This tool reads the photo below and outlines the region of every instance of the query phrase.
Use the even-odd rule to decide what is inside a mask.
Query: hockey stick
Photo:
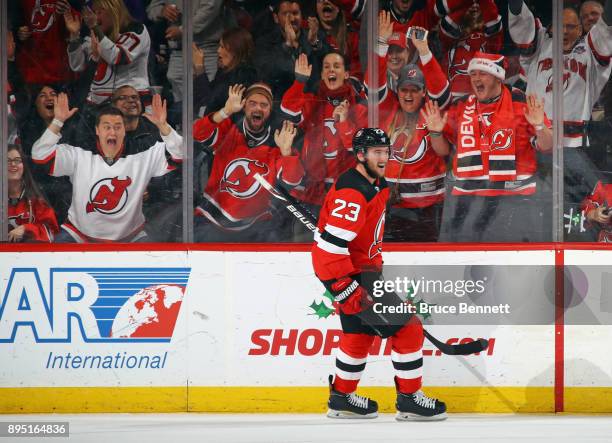
[[[254,177],[271,195],[277,199],[282,201],[286,209],[290,212],[305,226],[312,231],[316,232],[317,219],[310,211],[302,206],[301,203],[282,188],[275,187],[265,180],[260,174],[256,173]],[[426,338],[437,348],[443,353],[449,355],[467,355],[480,352],[487,349],[489,343],[486,339],[482,339],[462,344],[453,345],[442,342],[431,335],[428,331],[423,328],[423,332]]]

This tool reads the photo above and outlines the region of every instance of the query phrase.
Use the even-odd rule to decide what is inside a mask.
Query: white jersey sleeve
[[[87,61],[91,53],[91,37],[86,37],[81,45],[77,47],[72,52],[70,49],[70,45],[68,45],[68,57],[70,69],[75,72],[81,72],[85,69]]]
[[[174,162],[181,162],[184,156],[182,151],[183,139],[173,128],[168,136],[161,135],[163,142],[158,142],[150,149],[144,152],[149,152],[154,157],[150,163],[149,162],[150,168],[149,176],[156,177],[164,175],[174,168],[168,162],[166,156],[166,151],[169,154]]]
[[[49,174],[56,177],[65,176],[72,176],[76,166],[79,148],[66,144],[58,144],[62,134],[57,135],[47,128],[40,138],[33,143],[32,150],[32,159],[35,163],[47,165]]]

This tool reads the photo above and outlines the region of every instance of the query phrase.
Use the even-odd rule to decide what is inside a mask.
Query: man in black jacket
[[[301,28],[303,18],[299,1],[281,0],[274,3],[272,11],[273,19],[276,25],[272,32],[263,35],[256,41],[254,61],[260,75],[271,87],[274,97],[282,97],[285,91],[291,86],[295,79],[294,72],[295,61],[302,52],[307,55],[311,64],[316,63],[315,55],[322,51],[323,42],[317,41],[309,42],[307,30]],[[313,73],[321,71],[313,67]]]

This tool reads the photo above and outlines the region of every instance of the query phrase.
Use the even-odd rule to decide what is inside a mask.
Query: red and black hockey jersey
[[[246,129],[243,114],[226,119],[218,124],[212,121],[212,113],[195,122],[193,129],[194,139],[213,149],[214,158],[210,175],[203,193],[204,203],[196,207],[196,214],[204,216],[217,225],[227,229],[241,230],[247,228],[257,221],[270,217],[270,195],[253,177],[257,172],[273,185],[279,180],[289,187],[299,184],[303,177],[304,173],[297,151],[293,150],[291,155],[283,156],[274,141],[274,128],[270,125],[256,138]]]
[[[351,169],[339,177],[327,194],[320,212],[318,227],[312,251],[312,260],[315,273],[319,279],[325,281],[359,273],[365,271],[381,271],[383,262],[382,255],[382,242],[384,229],[386,205],[389,195],[389,189],[384,178],[372,184],[356,169]]]
[[[20,226],[25,226],[25,231],[23,241],[30,242],[52,242],[55,234],[59,231],[58,223],[53,209],[42,199],[28,198],[23,197],[14,202],[9,199],[8,214],[9,231]]]
[[[63,16],[56,12],[56,0],[21,0],[20,4],[22,15],[22,24],[30,29],[31,35],[28,39],[20,43],[16,55],[16,63],[25,83],[48,84],[71,82],[74,76],[68,64],[67,45],[68,32],[65,27]]]
[[[318,205],[322,203],[325,191],[341,174],[356,165],[352,149],[352,136],[358,128],[367,126],[367,104],[364,91],[358,91],[351,81],[346,81],[339,90],[331,91],[325,89],[322,80],[318,94],[305,92],[305,83],[295,79],[293,85],[284,93],[281,104],[281,110],[293,120],[298,121],[305,134],[304,145],[300,156],[306,173],[305,183],[296,188],[298,198],[309,203]],[[345,122],[336,121],[333,116],[334,109],[345,99],[349,101],[349,116]]]
[[[379,45],[378,70],[378,79],[381,84],[377,89],[382,97],[379,107],[381,126],[390,136],[392,145],[392,153],[387,166],[385,175],[390,187],[398,187],[400,202],[394,206],[410,208],[426,207],[443,200],[444,196],[446,169],[446,163],[444,158],[437,155],[431,146],[431,141],[425,121],[420,112],[410,141],[401,123],[404,116],[397,95],[389,89],[386,80],[386,45]],[[439,65],[433,62],[431,53],[423,65],[419,60],[419,64],[428,77],[428,98],[437,101],[441,108],[447,107],[450,102],[449,84]],[[370,82],[366,76],[366,84]]]

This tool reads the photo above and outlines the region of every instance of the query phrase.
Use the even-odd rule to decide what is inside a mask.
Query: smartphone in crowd
[[[409,27],[407,31],[407,40],[411,40],[413,36],[418,40],[419,40],[423,41],[427,39],[428,31],[414,27]]]

